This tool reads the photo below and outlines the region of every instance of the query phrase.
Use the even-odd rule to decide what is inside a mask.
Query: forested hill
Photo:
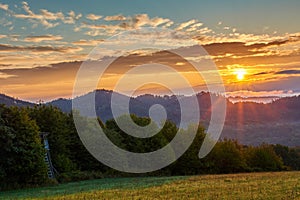
[[[279,99],[271,103],[265,104],[261,103],[249,102],[232,103],[227,99],[227,105],[226,122],[222,133],[222,137],[236,139],[243,144],[258,145],[264,142],[276,144],[277,143],[290,146],[300,146],[300,96],[296,97],[288,97]],[[130,102],[130,112],[140,116],[148,116],[149,110],[150,107],[155,104],[159,104],[163,105],[167,112],[168,118],[169,119],[177,124],[180,120],[180,107],[176,96],[157,96],[148,94],[132,98]],[[97,90],[95,95],[96,99],[96,111],[98,115],[104,122],[109,119],[113,118],[110,107],[112,91],[102,90]],[[204,125],[207,126],[211,115],[210,111],[211,111],[210,97],[209,93],[201,92],[197,96],[200,106],[201,119]],[[49,103],[58,107],[65,111],[71,111],[71,100],[59,99]],[[121,99],[126,97],[121,94],[116,95]],[[191,98],[189,97],[180,97],[183,98]],[[190,108],[192,113],[193,108]],[[91,93],[85,95],[91,95]]]
[[[245,144],[257,145],[263,142],[272,143],[277,143],[290,146],[300,146],[300,96],[296,97],[290,97],[282,98],[271,103],[267,104],[248,102],[232,103],[227,100],[227,105],[226,122],[222,133],[222,137],[237,139],[242,143]],[[178,124],[180,120],[180,107],[176,96],[158,96],[147,94],[130,99],[130,112],[139,116],[148,116],[149,110],[150,107],[155,104],[161,104],[166,109],[168,119]],[[96,110],[97,114],[104,122],[113,118],[110,106],[112,91],[104,90],[95,90],[96,104]],[[211,111],[210,97],[209,93],[201,92],[203,93],[196,94],[200,105],[200,111],[202,123],[207,126],[211,115],[210,111]],[[61,98],[48,103],[50,105],[56,106],[65,112],[70,112],[72,108],[72,100]],[[32,104],[18,100],[2,95],[0,99],[0,103],[8,105],[26,106]],[[116,93],[117,98],[121,100],[127,98],[124,95]],[[77,98],[83,98],[88,95],[94,94],[92,92]],[[179,98],[192,98],[183,96]],[[194,108],[188,108],[193,112]]]
[[[35,104],[26,101],[20,100],[16,98],[11,97],[4,94],[0,94],[0,104],[4,104],[8,106],[16,106],[21,107],[28,106],[32,106]]]
[[[260,123],[271,122],[296,121],[300,120],[300,96],[296,97],[288,97],[279,99],[271,103],[266,104],[251,102],[246,102],[232,103],[227,100],[227,115],[226,119],[228,123],[232,123],[236,122],[243,123],[253,122]],[[168,118],[175,122],[179,121],[180,109],[176,96],[159,96],[147,94],[146,95],[142,95],[135,98],[131,98],[130,105],[130,111],[135,114],[142,116],[148,116],[149,108],[155,104],[160,104],[164,106],[169,114]],[[111,96],[113,92],[106,90],[96,90],[96,110],[102,120],[105,121],[112,118],[112,115],[110,107]],[[197,96],[200,105],[201,117],[204,121],[210,118],[210,98],[209,93],[201,92]],[[26,101],[20,100],[0,93],[0,104],[4,104],[8,106],[33,106],[34,104]],[[59,98],[46,104],[55,106],[66,112],[70,112],[72,108],[72,100],[70,99]],[[124,95],[116,93],[119,99],[126,98]],[[91,95],[93,93],[89,93],[78,98],[81,98],[87,95]]]

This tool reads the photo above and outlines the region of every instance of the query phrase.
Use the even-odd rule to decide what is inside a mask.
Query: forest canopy
[[[39,133],[45,132],[49,133],[48,138],[51,154],[52,163],[56,170],[56,181],[62,182],[106,177],[125,176],[152,176],[183,175],[227,173],[262,171],[300,170],[300,153],[299,149],[280,145],[262,144],[259,146],[246,146],[238,143],[238,141],[225,139],[218,142],[208,156],[200,160],[197,156],[206,133],[204,127],[199,125],[195,139],[189,149],[176,161],[169,166],[155,172],[144,174],[131,174],[119,172],[108,167],[96,160],[86,149],[82,143],[77,133],[73,120],[72,113],[65,113],[55,107],[41,104],[33,107],[23,108],[0,106],[0,189],[8,189],[47,184],[54,182],[47,177],[47,167],[44,160],[45,156],[45,149]],[[123,132],[118,126],[114,119],[109,120],[104,123],[98,119],[100,125],[109,139],[119,147],[132,152],[151,152],[164,146],[174,137],[179,128],[171,121],[166,122],[159,133],[150,138],[135,138]],[[150,123],[150,119],[146,117],[139,117],[135,115],[130,116],[137,125],[144,126]]]

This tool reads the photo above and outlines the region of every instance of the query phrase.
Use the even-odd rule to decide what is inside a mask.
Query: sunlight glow
[[[236,69],[234,72],[234,73],[236,76],[237,80],[241,81],[242,80],[244,79],[246,72],[246,70],[241,68],[242,69]]]

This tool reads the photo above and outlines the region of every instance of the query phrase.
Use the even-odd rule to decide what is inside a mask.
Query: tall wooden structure
[[[42,132],[40,135],[46,151],[45,155],[44,160],[47,166],[47,172],[48,178],[53,179],[55,178],[55,173],[57,173],[57,172],[53,166],[51,159],[50,148],[47,137],[49,134],[50,133]]]

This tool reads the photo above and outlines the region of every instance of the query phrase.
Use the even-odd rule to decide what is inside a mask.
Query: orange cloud
[[[101,19],[103,17],[101,15],[89,14],[85,17],[88,19],[93,21]]]
[[[6,4],[4,4],[0,3],[0,9],[7,11],[9,8],[10,7]]]
[[[197,20],[193,19],[191,20],[190,20],[186,22],[180,24],[176,29],[177,30],[182,30],[187,27],[197,22]]]
[[[125,16],[121,15],[115,15],[111,16],[107,16],[103,19],[106,21],[123,21],[127,19]]]
[[[22,2],[22,7],[26,14],[23,14],[13,13],[14,18],[24,19],[28,19],[32,21],[36,24],[41,24],[45,27],[48,28],[52,28],[58,26],[60,23],[56,20],[59,20],[66,24],[74,24],[76,20],[77,20],[82,17],[82,14],[77,14],[73,11],[72,10],[68,12],[66,17],[62,12],[51,12],[45,9],[41,9],[39,14],[34,13],[30,8],[29,4],[26,2]]]
[[[55,41],[62,40],[63,38],[62,36],[58,35],[53,35],[50,34],[46,35],[32,36],[28,36],[23,40],[26,42],[34,42],[36,43],[44,41]]]

